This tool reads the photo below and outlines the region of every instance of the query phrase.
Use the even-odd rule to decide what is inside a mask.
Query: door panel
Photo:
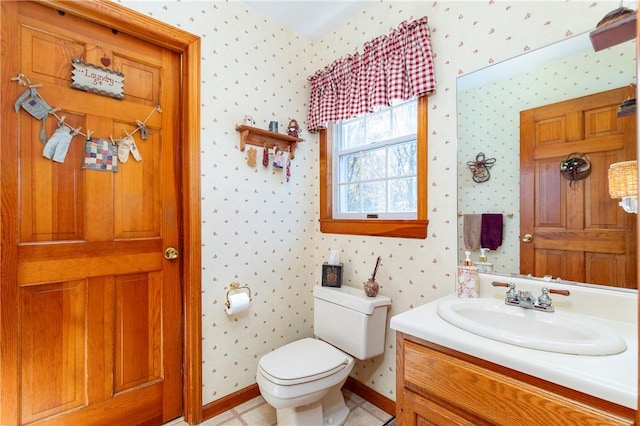
[[[85,281],[69,281],[64,283],[46,284],[26,287],[21,290],[21,307],[22,375],[23,388],[22,417],[25,423],[83,406],[86,399],[86,383],[84,366],[87,360],[83,345],[87,339],[86,314],[87,285]]]
[[[63,164],[43,158],[39,136],[41,123],[22,110],[17,113],[4,102],[3,121],[15,123],[15,130],[2,128],[2,239],[1,288],[3,325],[14,324],[15,330],[2,329],[2,392],[14,392],[16,382],[19,397],[2,395],[2,401],[17,401],[15,424],[159,424],[179,416],[182,410],[182,311],[181,260],[167,261],[162,255],[166,246],[180,247],[179,175],[176,166],[180,127],[168,125],[180,121],[179,88],[180,59],[178,55],[118,32],[31,2],[2,2],[3,74],[4,81],[20,73],[42,86],[37,90],[49,105],[62,108],[55,114],[65,117],[64,123],[99,138],[116,140],[132,132],[143,161],[129,157],[116,173],[81,169],[85,137],[74,136]],[[124,101],[70,88],[72,57],[100,66],[102,58],[109,58],[111,69],[125,73]],[[3,95],[15,100],[24,88],[14,84]],[[46,120],[46,134],[50,137],[58,124],[53,117]],[[148,139],[142,139],[136,121],[146,120]],[[17,371],[21,380],[13,382],[3,371]],[[3,419],[12,418],[10,409],[3,406]],[[4,61],[5,55],[16,59]]]
[[[566,206],[564,194],[564,188],[560,183],[560,175],[558,172],[558,164],[554,161],[549,161],[541,160],[536,165],[536,182],[534,191],[536,198],[539,202],[535,204],[536,212],[535,220],[536,227],[559,228],[565,228],[565,217]]]
[[[626,214],[609,195],[607,171],[611,163],[636,159],[636,116],[617,117],[618,105],[627,97],[628,87],[605,92],[523,111],[520,116],[521,140],[521,233],[534,235],[531,243],[521,242],[521,273],[537,276],[550,275],[568,280],[630,288],[636,288],[636,226],[635,215]],[[560,174],[560,162],[573,153],[585,154],[591,165],[591,172],[585,179],[571,181]]]
[[[115,196],[114,203],[114,239],[150,238],[159,237],[161,233],[162,210],[161,195],[161,178],[159,174],[162,149],[162,141],[156,132],[149,131],[148,139],[142,143],[136,143],[143,161],[135,163],[136,167],[127,167],[128,161],[124,166],[114,177]],[[126,125],[117,123],[116,127],[127,129]],[[157,149],[148,149],[153,146]],[[130,133],[133,129],[126,130]],[[131,157],[129,161],[134,161]],[[130,213],[135,210],[135,214]]]
[[[137,275],[122,276],[115,278],[115,371],[114,388],[116,393],[124,391],[145,383],[153,382],[161,378],[161,353],[160,348],[162,343],[159,324],[161,324],[161,302],[162,292],[160,279],[153,279],[153,274],[135,274]]]
[[[55,164],[50,161],[42,161],[41,156],[42,144],[25,144],[20,146],[20,190],[21,217],[20,241],[25,242],[77,240],[82,238],[82,230],[84,226],[84,216],[81,207],[84,202],[84,195],[81,189],[84,185],[83,175],[76,165],[82,162],[82,152],[76,144],[69,149],[65,163]],[[38,140],[40,129],[40,123],[33,119],[31,125],[24,126],[26,131],[23,135],[23,139]],[[66,113],[66,122],[74,126],[83,121],[78,114]]]

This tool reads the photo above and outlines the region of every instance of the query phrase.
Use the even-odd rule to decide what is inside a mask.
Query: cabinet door
[[[627,426],[635,424],[633,419],[614,414],[595,406],[591,406],[579,401],[490,370],[409,341],[405,340],[401,347],[403,351],[404,368],[400,370],[404,376],[404,389],[398,391],[405,392],[409,389],[419,392],[431,401],[438,401],[440,405],[445,405],[466,418],[473,419],[473,424],[491,424],[505,426],[521,425],[525,426],[594,424]],[[429,404],[424,404],[425,412],[434,419],[441,415],[437,410],[431,410]],[[415,411],[423,412],[422,408],[415,404]],[[436,422],[429,417],[430,424],[448,424]],[[450,424],[466,424],[450,420]],[[474,419],[483,419],[485,422],[478,422]]]
[[[403,403],[398,412],[397,423],[400,426],[410,425],[413,426],[467,426],[481,425],[486,424],[479,420],[470,421],[464,418],[460,415],[432,401],[410,391],[404,390]]]

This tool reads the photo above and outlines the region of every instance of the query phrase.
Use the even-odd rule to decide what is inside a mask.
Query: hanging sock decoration
[[[140,132],[140,136],[142,140],[147,140],[148,138],[148,131],[146,125],[146,123],[150,118],[155,111],[162,113],[162,109],[158,104],[147,116],[143,121],[137,120],[135,120],[137,126],[137,130]]]
[[[262,164],[264,167],[268,167],[269,163],[269,154],[267,146],[265,145],[263,149],[263,153]]]
[[[291,175],[290,167],[291,163],[290,159],[288,158],[287,157],[286,164],[286,172],[285,170],[286,177],[286,181],[289,182]]]
[[[139,120],[136,120],[137,127],[140,132],[140,135],[141,139],[146,140],[148,139],[148,132],[145,123]]]
[[[57,162],[64,162],[70,143],[74,136],[81,135],[86,138],[85,156],[82,169],[118,171],[118,154],[124,158],[123,163],[127,161],[129,153],[138,161],[143,160],[133,137],[136,132],[140,132],[143,140],[148,139],[147,122],[155,112],[163,113],[160,105],[156,105],[143,121],[135,120],[137,127],[130,133],[123,130],[126,136],[121,139],[115,140],[111,137],[105,139],[91,138],[92,131],[88,129],[86,134],[66,123],[64,116],[60,117],[56,114],[60,109],[49,106],[39,94],[36,89],[41,84],[33,84],[23,73],[10,79],[21,85],[29,88],[19,96],[14,105],[14,109],[17,113],[21,107],[35,118],[42,121],[40,139],[45,146],[43,156]],[[45,132],[45,121],[50,114],[58,120],[58,127],[48,141]]]

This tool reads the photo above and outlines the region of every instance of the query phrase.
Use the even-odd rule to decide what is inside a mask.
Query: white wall
[[[202,134],[203,346],[203,405],[253,384],[258,358],[269,350],[303,336],[312,335],[312,287],[320,281],[320,265],[333,247],[341,250],[345,269],[345,284],[357,287],[371,274],[376,256],[384,258],[378,274],[382,293],[393,298],[391,316],[452,292],[457,254],[456,139],[456,78],[460,75],[592,28],[607,12],[618,7],[618,1],[381,1],[363,3],[363,9],[332,33],[317,41],[303,39],[241,2],[195,1],[120,1],[124,5],[202,37]],[[285,184],[279,172],[246,166],[246,154],[238,150],[238,133],[233,129],[247,113],[257,120],[257,126],[266,128],[269,120],[277,120],[283,125],[291,116],[305,126],[308,89],[306,78],[342,55],[360,51],[363,43],[398,26],[400,22],[426,16],[430,17],[438,92],[429,100],[429,226],[426,240],[328,235],[318,232],[318,136],[303,132],[304,143],[299,145],[292,167],[292,180]],[[383,395],[395,400],[395,334],[387,329],[386,355],[356,365],[352,376]],[[249,313],[229,318],[222,309],[228,285],[234,280],[251,286],[254,298]]]

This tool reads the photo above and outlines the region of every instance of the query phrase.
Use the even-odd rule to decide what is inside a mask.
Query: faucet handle
[[[497,287],[507,287],[510,289],[515,289],[515,284],[511,282],[512,283],[510,283],[494,281],[492,282],[492,286]]]
[[[548,289],[548,292],[552,294],[557,294],[567,296],[571,295],[569,290],[549,289]]]
[[[544,305],[548,304],[549,306],[551,303],[551,299],[549,296],[550,292],[552,294],[557,294],[567,296],[569,296],[571,291],[567,290],[550,289],[546,287],[541,288],[542,294],[538,299],[539,304]]]
[[[552,299],[549,295],[550,291],[546,286],[541,289],[542,293],[537,300],[537,305],[543,308],[546,308],[551,307],[552,303]]]
[[[491,283],[495,287],[508,287],[508,291],[506,292],[505,299],[505,303],[509,304],[513,304],[517,305],[519,300],[518,293],[515,289],[515,284],[511,282],[512,283],[499,282],[495,281]]]
[[[571,291],[565,290],[550,289],[546,287],[541,288],[542,293],[541,296],[537,298],[537,303],[535,304],[535,308],[549,312],[553,312],[554,310],[551,297],[550,298],[549,293],[569,296]]]

